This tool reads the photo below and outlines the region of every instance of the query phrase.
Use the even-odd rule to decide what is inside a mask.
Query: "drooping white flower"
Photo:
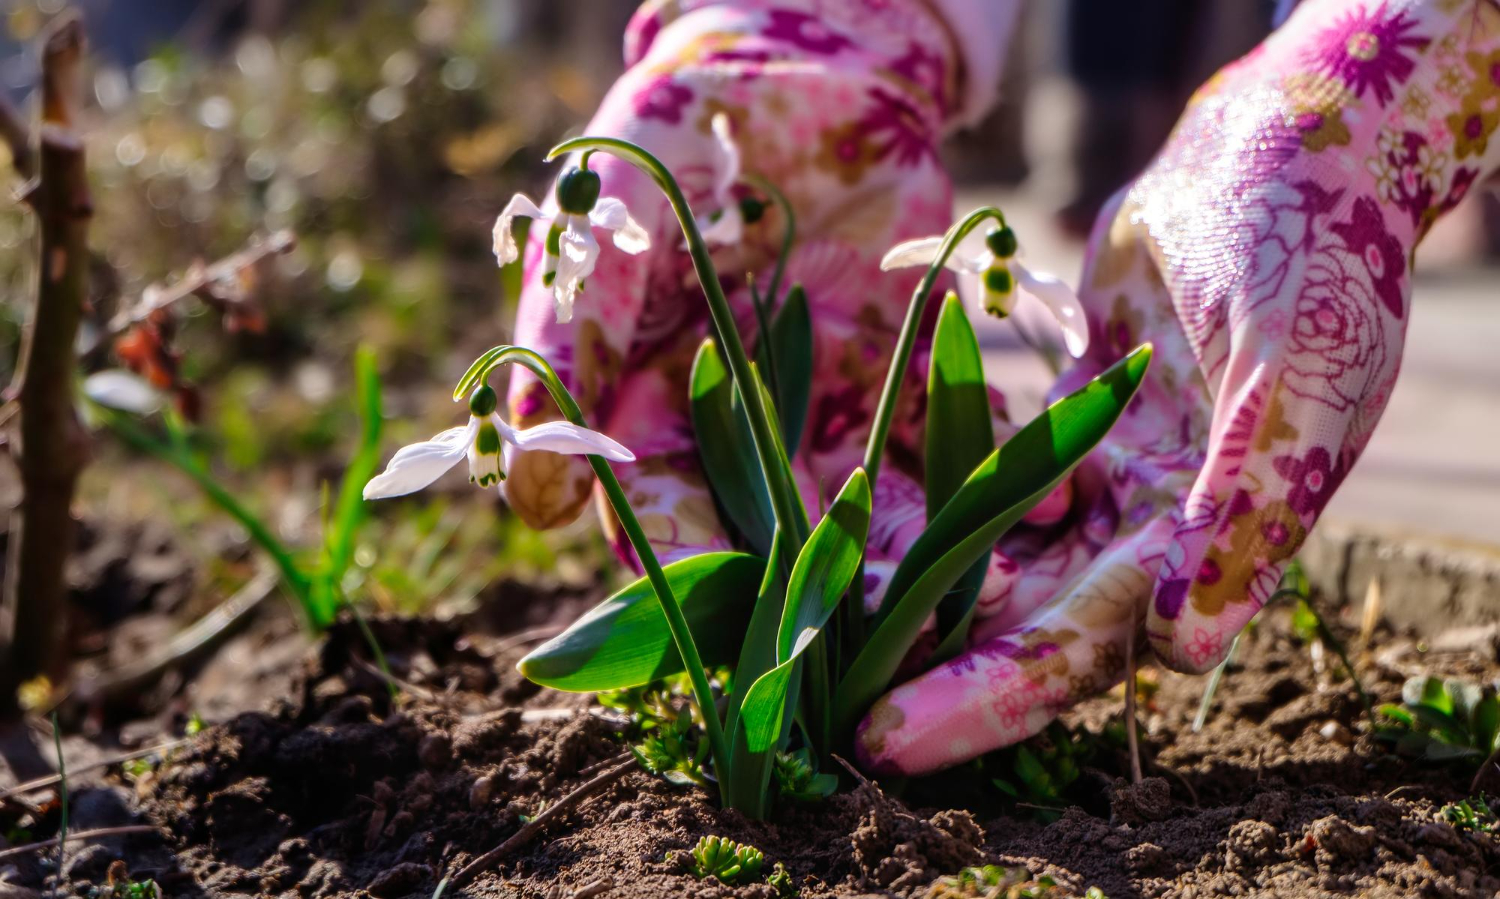
[[[724,112],[717,112],[711,118],[711,128],[715,142],[715,149],[713,165],[714,179],[712,199],[717,208],[706,217],[698,220],[699,231],[707,243],[715,245],[737,245],[742,239],[745,220],[742,210],[732,191],[741,174],[741,153],[732,136],[730,119]]]
[[[650,239],[644,228],[631,217],[624,203],[616,198],[599,198],[600,180],[598,174],[585,168],[574,167],[559,177],[555,191],[560,211],[550,219],[543,262],[543,283],[553,291],[558,323],[570,322],[576,295],[584,289],[584,281],[594,270],[600,250],[593,228],[612,231],[615,247],[633,255],[649,249]],[[526,195],[516,194],[498,216],[493,233],[493,249],[500,266],[508,265],[519,257],[519,250],[512,231],[513,220],[519,216],[545,221],[549,216]]]
[[[83,394],[90,400],[104,407],[146,416],[157,410],[163,404],[163,394],[144,379],[131,372],[120,369],[108,369],[91,374],[82,383]]]
[[[982,237],[972,231],[947,258],[945,268],[965,276],[960,282],[960,292],[975,296],[982,311],[999,318],[1007,318],[1014,308],[1018,292],[1030,295],[1042,303],[1061,328],[1066,348],[1072,356],[1079,357],[1087,350],[1089,339],[1088,328],[1082,307],[1074,291],[1060,279],[1047,273],[1032,271],[1016,258],[1018,246],[1013,230],[1009,226],[995,229]],[[886,271],[899,268],[930,266],[937,255],[944,238],[930,237],[904,242],[892,248],[881,261],[881,270]]]
[[[482,487],[496,486],[505,479],[503,452],[505,444],[524,450],[545,450],[558,453],[583,455],[594,454],[619,463],[635,460],[633,453],[607,436],[564,421],[549,422],[527,429],[513,429],[496,412],[498,399],[494,390],[486,385],[475,390],[469,400],[470,418],[466,425],[445,430],[431,439],[403,447],[393,456],[386,469],[365,485],[363,495],[366,500],[394,497],[411,493],[428,486],[467,456],[471,482]]]

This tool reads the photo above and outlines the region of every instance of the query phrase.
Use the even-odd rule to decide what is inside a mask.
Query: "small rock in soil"
[[[1308,834],[1317,846],[1317,861],[1320,867],[1342,864],[1353,864],[1368,859],[1375,843],[1375,833],[1373,828],[1366,826],[1355,826],[1334,814],[1315,821],[1309,828]]]
[[[1148,822],[1164,820],[1171,815],[1173,806],[1168,782],[1161,778],[1144,778],[1140,784],[1130,784],[1122,778],[1116,780],[1110,791],[1111,807],[1114,819],[1118,822],[1135,826]]]

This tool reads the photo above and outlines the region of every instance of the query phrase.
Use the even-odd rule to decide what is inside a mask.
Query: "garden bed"
[[[1045,824],[1034,809],[1003,805],[985,783],[965,795],[989,794],[972,811],[911,806],[889,786],[853,785],[821,804],[784,809],[765,824],[719,809],[707,791],[675,786],[634,766],[593,796],[447,894],[481,896],[773,896],[765,884],[732,888],[684,874],[675,856],[709,833],[752,844],[789,870],[802,896],[929,895],[934,881],[972,865],[1000,864],[1056,880],[1051,896],[1081,895],[1091,886],[1110,897],[1245,895],[1492,896],[1500,886],[1500,835],[1458,829],[1441,819],[1440,806],[1469,796],[1468,775],[1400,758],[1362,732],[1362,706],[1347,680],[1338,683],[1290,633],[1285,609],[1277,608],[1245,637],[1202,732],[1190,731],[1205,680],[1162,672],[1144,710],[1146,782],[1128,787],[1124,754],[1107,748],[1094,757],[1068,795],[1075,804]],[[346,621],[307,659],[291,693],[211,727],[159,766],[124,782],[117,767],[73,779],[73,829],[133,823],[155,824],[163,835],[137,834],[70,846],[65,869],[69,888],[86,896],[116,860],[160,884],[164,895],[432,896],[440,881],[509,838],[529,819],[612,766],[624,749],[616,720],[585,710],[588,698],[538,689],[512,672],[521,649],[481,619],[448,622],[378,620],[375,630],[407,692],[397,701],[368,664],[359,631]],[[1385,633],[1357,664],[1375,701],[1396,700],[1406,676],[1421,673],[1491,681],[1500,674],[1492,646],[1427,653],[1416,639]],[[12,859],[11,882],[38,888],[55,882],[52,851]],[[1068,723],[1097,734],[1119,710],[1118,691],[1070,712]],[[906,785],[903,796],[943,796],[939,785]],[[234,642],[262,640],[274,617]],[[560,596],[557,603],[571,616],[582,599]]]

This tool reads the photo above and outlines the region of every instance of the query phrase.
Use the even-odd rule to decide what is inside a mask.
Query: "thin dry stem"
[[[1133,623],[1127,630],[1125,649],[1126,676],[1125,693],[1125,711],[1128,747],[1130,758],[1132,779],[1133,783],[1139,785],[1143,779],[1137,730],[1137,705],[1136,688],[1137,664],[1135,648],[1136,631]]]
[[[598,774],[543,811],[495,848],[475,859],[447,880],[454,886],[462,886],[505,856],[526,844],[541,832],[547,825],[613,784],[637,766],[633,758]]]
[[[69,833],[66,841],[70,843],[126,835],[157,832],[158,828],[153,825],[124,825]],[[61,840],[55,837],[50,839],[23,845],[0,851],[0,860],[6,859],[58,846]]]

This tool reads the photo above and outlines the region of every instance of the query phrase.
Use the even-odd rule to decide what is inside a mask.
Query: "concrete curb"
[[[1327,596],[1344,603],[1363,605],[1372,579],[1380,582],[1383,614],[1396,627],[1409,627],[1426,636],[1450,642],[1479,641],[1500,633],[1500,547],[1393,530],[1377,531],[1346,521],[1324,521],[1317,526],[1298,555],[1312,584]]]

